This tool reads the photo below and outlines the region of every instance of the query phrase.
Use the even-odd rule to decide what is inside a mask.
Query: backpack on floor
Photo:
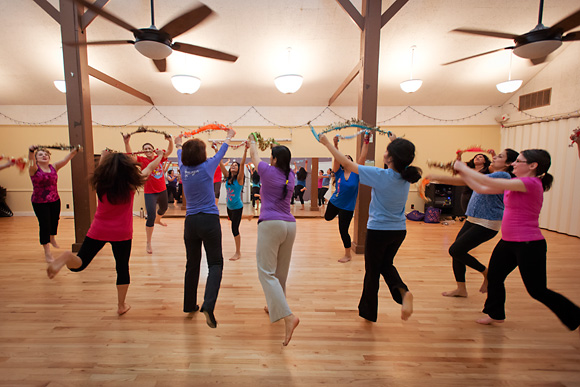
[[[441,209],[433,207],[427,207],[425,214],[424,221],[426,223],[440,223],[440,219]]]
[[[416,210],[413,210],[406,215],[407,219],[413,221],[420,221],[424,219],[425,216],[426,215]]]

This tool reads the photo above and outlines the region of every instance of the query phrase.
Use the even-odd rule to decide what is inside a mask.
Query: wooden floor
[[[343,252],[336,223],[319,219],[300,219],[287,290],[289,305],[301,321],[289,346],[282,348],[283,322],[271,324],[262,309],[266,302],[257,276],[255,259],[256,221],[243,221],[241,228],[243,258],[235,263],[226,259],[235,252],[228,221],[222,218],[225,263],[222,285],[215,313],[219,324],[218,329],[209,329],[202,314],[187,315],[182,312],[184,263],[183,218],[167,219],[168,227],[155,227],[152,256],[145,254],[144,219],[135,218],[135,234],[131,264],[131,285],[127,299],[133,308],[121,318],[116,315],[115,269],[110,247],[106,247],[83,273],[72,273],[65,269],[52,281],[46,277],[43,254],[37,239],[37,226],[35,217],[0,218],[0,233],[3,241],[0,248],[0,385],[21,386],[207,386],[211,385],[266,386],[580,386],[580,335],[567,330],[547,308],[527,296],[517,270],[508,279],[507,321],[501,326],[481,326],[473,322],[479,316],[485,297],[477,292],[481,275],[470,270],[467,277],[469,294],[467,299],[443,298],[440,292],[455,287],[447,250],[462,224],[436,225],[409,223],[407,237],[395,262],[415,298],[415,312],[408,322],[401,321],[400,312],[383,283],[381,287],[378,323],[369,323],[358,317],[357,308],[364,271],[362,255],[347,264],[336,263]],[[545,231],[549,253],[549,286],[580,305],[580,239]],[[59,233],[60,246],[70,246],[73,241],[73,219],[62,218]],[[474,251],[486,262],[497,238]],[[202,298],[206,272],[204,266],[198,294]]]

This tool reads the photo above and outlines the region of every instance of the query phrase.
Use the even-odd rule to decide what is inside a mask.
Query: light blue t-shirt
[[[224,156],[228,148],[228,144],[224,143],[214,157],[208,159],[202,163],[196,166],[187,166],[183,165],[181,157],[182,153],[182,149],[178,149],[177,154],[179,167],[182,179],[183,191],[186,198],[186,216],[201,213],[219,215],[219,210],[215,203],[215,199],[213,178],[220,161]]]
[[[243,186],[239,184],[238,180],[236,178],[231,185],[226,180],[227,202],[227,208],[231,210],[235,210],[243,208],[243,203],[241,199],[241,193]]]
[[[367,229],[376,230],[406,230],[405,206],[407,201],[410,186],[409,182],[403,179],[399,173],[391,169],[385,169],[369,166],[359,166],[360,183],[372,187],[371,194],[371,200],[369,208],[369,215],[367,225]]]
[[[344,169],[341,167],[335,174],[336,189],[331,198],[330,197],[330,202],[338,208],[349,211],[354,211],[358,193],[359,179],[359,175],[353,172],[351,172],[348,179],[345,179],[344,173]]]
[[[498,220],[502,220],[504,208],[503,194],[480,194],[474,191],[469,201],[466,213],[467,217],[472,217],[494,221]],[[487,175],[488,177],[493,178],[511,179],[511,175],[509,173],[502,171],[498,171]]]

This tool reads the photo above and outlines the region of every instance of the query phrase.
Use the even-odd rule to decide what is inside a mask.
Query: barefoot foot
[[[117,312],[119,316],[123,315],[131,309],[131,306],[128,304],[124,303],[124,304],[118,306],[118,310]]]
[[[60,248],[60,247],[56,241],[55,236],[51,236],[50,239],[50,244],[55,248]]]
[[[351,261],[351,257],[349,256],[346,256],[342,257],[342,258],[338,260],[338,262],[343,263],[345,263]]]
[[[160,218],[157,218],[154,223],[157,224],[162,225],[160,226],[166,227],[167,225],[166,223],[162,222]]]
[[[147,254],[152,254],[153,252],[152,248],[150,244],[147,244],[146,246],[146,250]]]
[[[229,260],[231,261],[235,261],[240,259],[241,258],[241,254],[239,253],[235,253]]]
[[[466,297],[468,296],[467,291],[459,289],[454,289],[456,290],[450,291],[442,292],[442,295],[446,297]]]
[[[488,316],[487,316],[477,320],[475,321],[479,324],[486,325],[492,325],[495,323],[504,323],[505,320],[495,320]]]
[[[292,335],[295,329],[298,325],[299,325],[300,319],[292,314],[284,318],[285,326],[285,339],[283,343],[284,347],[288,345],[292,337]]]
[[[61,259],[60,258],[52,261],[48,264],[47,268],[47,272],[48,278],[53,279],[58,273],[65,264],[67,260]]]
[[[487,278],[485,278],[479,290],[482,293],[487,293],[487,289],[488,283]]]
[[[401,319],[405,321],[407,321],[412,314],[413,312],[413,296],[408,290],[403,297],[402,303],[401,314]]]
[[[47,263],[50,263],[54,261],[54,259],[51,253],[50,252],[47,254],[45,254],[45,259]]]

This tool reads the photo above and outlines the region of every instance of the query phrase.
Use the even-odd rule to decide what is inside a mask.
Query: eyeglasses
[[[528,161],[526,160],[521,160],[517,159],[516,158],[515,163],[528,163]]]

